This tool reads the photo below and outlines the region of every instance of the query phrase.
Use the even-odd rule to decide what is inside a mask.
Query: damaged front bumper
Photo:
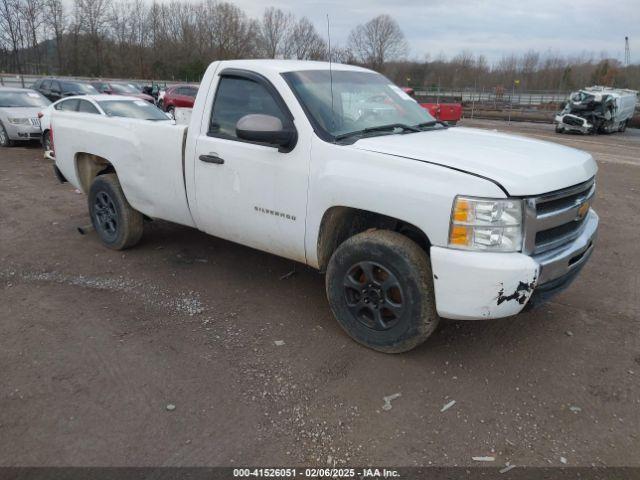
[[[441,317],[453,319],[470,320],[500,318],[518,314],[530,303],[539,303],[567,287],[588,260],[593,250],[596,239],[599,219],[595,211],[590,209],[580,235],[572,241],[560,247],[536,256],[531,256],[521,253],[504,253],[472,252],[439,247],[431,247],[431,258],[437,311]]]
[[[588,134],[594,130],[594,126],[586,120],[586,119],[573,114],[557,114],[554,120],[559,129],[559,130],[581,132],[579,133]]]

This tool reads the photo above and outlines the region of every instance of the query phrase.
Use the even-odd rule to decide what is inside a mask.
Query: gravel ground
[[[596,207],[601,217],[600,241],[590,261],[571,288],[540,309],[513,318],[483,322],[444,322],[424,346],[404,355],[384,355],[366,349],[349,340],[332,317],[325,298],[323,276],[303,266],[163,221],[150,223],[139,246],[124,253],[102,248],[94,233],[81,237],[75,227],[89,223],[85,198],[67,184],[59,185],[37,145],[0,150],[0,465],[94,466],[197,465],[473,465],[475,456],[495,456],[495,467],[506,464],[545,466],[576,465],[640,465],[640,248],[637,212],[640,201],[640,131],[606,136],[556,135],[550,125],[463,120],[462,125],[503,130],[574,146],[593,152],[600,166]]]

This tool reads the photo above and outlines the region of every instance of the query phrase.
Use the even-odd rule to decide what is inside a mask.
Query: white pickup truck
[[[123,249],[139,243],[146,218],[162,219],[197,228],[210,234],[303,263],[326,272],[326,294],[335,317],[350,336],[366,346],[385,352],[404,352],[423,342],[435,329],[440,317],[469,320],[508,317],[564,288],[592,254],[599,216],[590,207],[595,188],[596,163],[588,153],[550,143],[471,128],[447,128],[382,75],[359,67],[315,62],[251,60],[214,62],[206,69],[188,126],[160,124],[137,119],[113,118],[75,112],[54,111],[52,121],[57,176],[87,193],[89,212],[100,240],[109,248]]]

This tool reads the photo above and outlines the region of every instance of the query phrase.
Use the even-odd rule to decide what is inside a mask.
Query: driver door
[[[266,114],[279,117],[284,125],[293,125],[293,117],[275,88],[265,77],[249,72],[234,70],[231,74],[224,71],[216,76],[215,95],[208,96],[201,130],[196,142],[194,176],[196,208],[194,212],[200,229],[212,235],[305,263],[304,242],[310,151],[299,142],[290,152],[281,152],[277,147],[239,139],[236,134],[236,122],[248,114]]]

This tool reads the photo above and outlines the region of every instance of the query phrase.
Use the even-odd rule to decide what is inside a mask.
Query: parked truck
[[[427,109],[432,117],[440,121],[446,122],[450,125],[455,125],[461,120],[463,111],[462,107],[462,103],[456,102],[440,102],[439,97],[429,97],[422,94],[419,99],[415,93],[415,89],[408,87],[402,87],[403,91],[416,100],[423,108]]]
[[[209,66],[197,94],[189,125],[164,125],[141,120],[56,111],[52,114],[57,175],[87,193],[89,214],[102,244],[113,249],[129,248],[140,242],[146,218],[165,220],[200,229],[209,234],[303,263],[326,273],[326,292],[331,309],[341,326],[356,341],[382,352],[402,352],[415,347],[432,334],[441,317],[471,320],[512,316],[567,286],[592,255],[599,219],[591,207],[595,189],[596,164],[590,154],[560,145],[478,129],[446,128],[384,76],[362,68],[328,63],[272,60],[216,61]]]

